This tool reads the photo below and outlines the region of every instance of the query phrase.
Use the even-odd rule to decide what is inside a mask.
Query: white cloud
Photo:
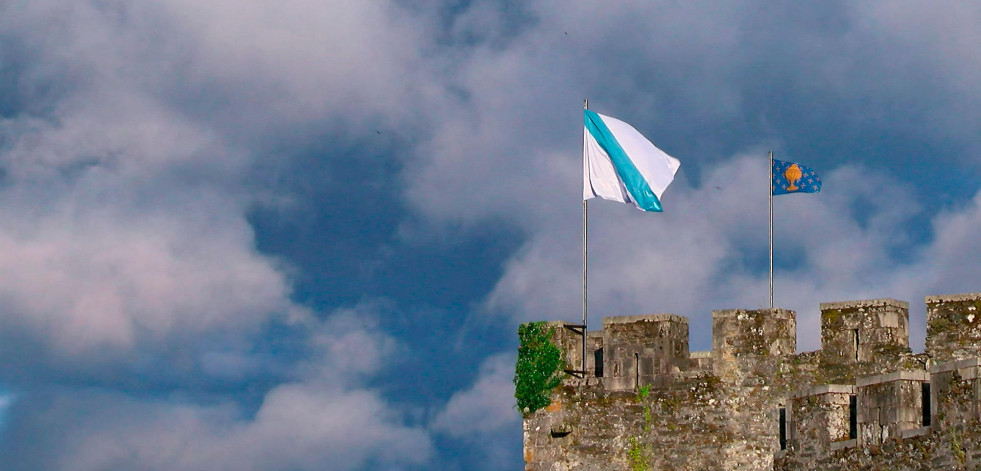
[[[487,358],[481,366],[476,382],[469,389],[455,393],[445,407],[434,420],[433,428],[458,438],[498,431],[506,426],[513,430],[520,421],[520,416],[516,410],[514,404],[512,377],[514,373],[514,356],[510,354],[498,354]]]
[[[283,385],[269,392],[260,408],[253,417],[244,416],[233,403],[205,406],[158,400],[140,400],[112,393],[75,391],[58,395],[44,413],[34,412],[30,418],[33,422],[16,426],[53,431],[33,438],[33,444],[22,443],[26,438],[13,437],[4,445],[21,449],[6,451],[5,457],[14,463],[38,462],[67,471],[90,471],[114,469],[179,470],[276,470],[280,469],[313,470],[325,469],[352,470],[380,466],[392,469],[427,462],[432,452],[428,436],[423,430],[401,424],[398,415],[375,393],[365,390],[332,391],[301,383]],[[33,457],[26,455],[37,450],[45,450],[46,455]],[[15,466],[7,469],[32,469]]]
[[[325,366],[321,369],[301,368],[296,380],[270,388],[255,413],[247,413],[240,404],[227,400],[209,404],[177,399],[142,397],[98,389],[36,391],[17,407],[26,407],[9,441],[0,445],[0,454],[16,469],[31,469],[39,463],[50,468],[71,471],[91,471],[112,469],[181,470],[276,470],[286,468],[300,470],[338,469],[344,470],[415,467],[430,461],[433,451],[428,433],[424,429],[406,424],[403,414],[376,391],[363,385],[363,377],[376,375],[392,353],[393,339],[373,328],[373,307],[363,306],[331,315],[325,322],[308,320],[310,360]],[[357,361],[364,355],[371,357],[368,361]]]
[[[243,3],[231,1],[200,2],[174,0],[159,3],[158,7],[194,45],[189,76],[196,85],[220,84],[233,87],[238,91],[251,90],[255,95],[236,95],[249,100],[248,105],[269,106],[272,112],[295,118],[317,118],[329,113],[335,116],[344,111],[357,115],[370,111],[383,111],[395,114],[415,94],[426,94],[425,72],[420,68],[424,29],[418,28],[421,20],[392,2],[359,1],[338,3],[307,0],[287,3],[268,1]]]
[[[25,81],[35,77],[61,92],[38,97],[46,105],[0,120],[0,162],[4,170],[0,238],[0,270],[7,279],[0,291],[5,328],[2,333],[6,364],[31,363],[49,357],[67,364],[114,362],[131,356],[150,355],[208,333],[252,333],[266,320],[299,309],[290,302],[288,282],[278,262],[257,253],[252,229],[244,217],[251,198],[242,191],[240,180],[248,157],[208,128],[195,123],[129,75],[139,69],[137,50],[150,44],[132,29],[143,18],[126,16],[122,5],[80,3],[58,6],[44,1],[7,5],[0,25],[35,55],[17,71]],[[52,24],[60,27],[52,38],[40,31]],[[39,351],[39,358],[23,358],[17,351]]]
[[[272,389],[254,416],[241,411],[231,402],[209,405],[133,397],[124,392],[54,393],[54,408],[39,407],[30,418],[46,440],[30,447],[54,469],[215,469],[214,461],[236,469],[316,468],[326,460],[342,468],[424,462],[432,451],[424,431],[406,424],[385,398],[363,385],[399,347],[351,315],[337,314],[321,326],[291,302],[287,269],[258,251],[245,212],[257,197],[243,182],[258,162],[277,158],[265,149],[322,139],[330,144],[387,126],[407,140],[399,152],[405,203],[430,228],[504,223],[525,238],[482,308],[507,313],[509,319],[576,318],[579,311],[579,110],[582,98],[665,139],[685,166],[665,198],[666,214],[645,216],[627,207],[598,202],[591,211],[591,317],[665,310],[693,317],[693,336],[705,339],[710,309],[763,306],[766,301],[764,167],[763,150],[738,154],[725,131],[813,112],[826,135],[855,126],[864,133],[910,133],[931,143],[950,136],[964,148],[928,163],[941,166],[972,155],[977,146],[977,14],[973,7],[861,4],[834,11],[813,7],[774,8],[768,2],[701,5],[630,1],[598,8],[588,2],[528,3],[519,12],[497,1],[475,1],[459,17],[395,2],[154,1],[150,2],[37,0],[0,6],[0,38],[16,60],[0,79],[22,95],[19,107],[0,121],[0,275],[0,365],[32,372],[36,362],[90,373],[113,361],[127,365],[196,344],[210,335],[229,335],[243,344],[266,322],[289,314],[310,329],[312,353],[291,382]],[[921,243],[905,233],[917,221],[918,194],[891,175],[917,171],[860,165],[824,167],[825,193],[779,198],[777,303],[800,311],[803,349],[814,348],[817,301],[875,296],[907,298],[915,308],[927,292],[975,291],[977,239],[969,229],[981,221],[979,200],[932,218],[934,239]],[[464,441],[509,435],[510,387],[506,355],[488,359],[473,387],[454,396],[432,425],[447,437]],[[254,368],[245,352],[205,352],[201,361],[214,378],[225,368],[247,376]],[[477,423],[471,410],[499,414]]]
[[[981,30],[968,20],[976,15],[973,7],[926,8],[910,3],[883,5],[862,4],[837,10],[822,8],[770,8],[765,4],[675,5],[630,2],[599,8],[576,2],[555,6],[542,2],[527,7],[535,19],[505,42],[488,33],[498,16],[478,22],[465,14],[457,32],[487,39],[462,61],[459,85],[466,98],[420,148],[418,161],[404,171],[407,193],[414,209],[434,225],[512,224],[527,238],[505,263],[504,272],[483,306],[485,313],[508,313],[514,320],[578,319],[581,267],[579,210],[581,99],[647,130],[656,142],[675,140],[667,150],[683,160],[681,177],[665,195],[665,214],[645,215],[600,201],[590,212],[590,302],[593,322],[601,316],[668,311],[692,317],[692,335],[706,346],[711,309],[767,306],[766,253],[765,146],[780,149],[791,136],[762,136],[751,152],[704,155],[701,140],[725,149],[726,128],[773,129],[767,123],[790,112],[801,125],[819,124],[822,137],[848,132],[901,137],[938,144],[956,135],[953,152],[868,159],[849,139],[835,144],[848,150],[819,166],[826,185],[822,194],[777,198],[777,243],[776,304],[799,311],[802,349],[818,348],[818,302],[890,296],[911,301],[914,347],[922,348],[923,294],[969,290],[971,265],[940,261],[948,243],[969,254],[970,236],[963,244],[941,234],[956,232],[960,218],[949,215],[934,218],[937,240],[921,240],[925,231],[911,230],[926,216],[914,180],[945,166],[953,173],[976,172],[972,149],[977,146],[977,94],[962,85],[976,82],[975,51],[963,49]],[[493,2],[480,2],[473,11],[495,11]],[[807,149],[788,149],[780,155],[788,159]],[[678,132],[696,142],[678,142]],[[957,164],[966,158],[973,161],[963,168]],[[784,102],[802,109],[785,110]]]
[[[517,460],[517,452],[521,434],[520,427],[520,415],[515,408],[514,391],[512,382],[515,358],[512,353],[500,353],[489,357],[482,364],[476,380],[470,388],[456,393],[434,419],[431,428],[435,431],[465,443],[467,447],[474,451],[479,451],[483,458],[477,469],[502,469]]]
[[[415,210],[433,221],[475,225],[485,221],[517,222],[521,228],[574,215],[581,120],[578,113],[583,98],[591,98],[591,106],[640,126],[655,139],[672,143],[668,151],[710,166],[758,142],[726,144],[729,128],[773,133],[775,121],[790,117],[801,126],[818,126],[814,134],[833,137],[847,131],[887,137],[905,135],[930,143],[950,145],[951,133],[964,148],[923,157],[933,164],[974,164],[973,149],[978,121],[976,89],[962,85],[976,83],[976,49],[964,49],[981,30],[970,23],[975,7],[934,8],[913,3],[880,5],[861,4],[836,10],[825,7],[774,7],[768,3],[666,4],[662,2],[624,2],[598,7],[587,2],[533,3],[524,7],[533,19],[503,42],[492,35],[500,16],[495,1],[475,2],[454,26],[478,40],[459,62],[459,72],[452,84],[462,98],[437,115],[431,138],[421,144],[418,157],[405,171],[406,192]],[[827,156],[827,161],[864,158],[860,149],[850,149],[854,142],[835,143],[848,155]],[[797,136],[763,135],[777,142]],[[929,21],[917,22],[921,9]],[[903,162],[903,167],[916,167],[916,162]]]
[[[0,213],[0,218],[10,222],[0,233],[0,272],[8,279],[0,290],[0,301],[5,307],[4,322],[23,328],[25,334],[61,353],[76,355],[106,346],[128,350],[139,340],[157,341],[168,337],[231,329],[250,331],[271,314],[290,311],[286,281],[273,262],[254,252],[251,230],[242,216],[234,216],[237,203],[205,189],[172,196],[174,206],[162,210],[86,206],[83,197],[67,198],[27,216],[7,205]],[[1,199],[14,200],[20,195],[0,194]]]
[[[0,64],[23,105],[0,116],[0,272],[6,279],[0,291],[0,369],[25,392],[0,449],[5,469],[311,470],[418,467],[434,453],[427,431],[412,425],[380,392],[365,385],[397,351],[395,341],[361,319],[372,316],[372,308],[360,306],[320,321],[291,300],[291,281],[282,262],[259,252],[246,214],[258,197],[247,185],[257,162],[270,157],[260,152],[262,139],[288,128],[284,143],[324,134],[325,122],[339,125],[327,134],[341,139],[358,126],[391,126],[415,115],[410,102],[427,97],[422,63],[418,20],[399,8],[384,3],[262,2],[73,2],[41,1],[0,6],[0,40],[22,55],[16,63]],[[257,375],[262,388],[270,383],[254,341],[270,323],[280,323],[310,337],[297,354],[305,355],[293,372],[278,371],[254,411],[240,401],[253,391],[221,391],[223,381],[244,382]],[[184,387],[185,382],[207,382],[206,388]],[[299,360],[283,358],[279,370]],[[52,386],[68,376],[67,386]],[[156,394],[162,380],[167,393]]]
[[[0,430],[5,425],[6,415],[7,411],[13,402],[13,397],[9,394],[3,393],[0,397]]]
[[[600,316],[669,312],[691,318],[693,340],[707,349],[711,309],[766,307],[767,299],[766,258],[767,242],[766,161],[758,152],[712,167],[697,188],[680,179],[664,195],[665,214],[643,214],[626,205],[596,201],[590,205],[590,287],[591,325],[597,328]],[[800,349],[818,348],[818,302],[894,296],[911,302],[914,327],[922,329],[922,296],[950,290],[977,291],[969,282],[981,274],[974,264],[957,262],[979,256],[974,248],[980,240],[967,230],[978,217],[977,204],[936,218],[934,228],[938,238],[905,259],[896,259],[890,251],[910,250],[910,238],[906,232],[920,215],[913,188],[855,165],[824,171],[825,189],[819,194],[775,197],[776,305],[799,311]],[[539,228],[507,263],[504,274],[485,304],[486,312],[507,312],[520,321],[547,319],[576,320],[579,311],[581,274],[580,229],[571,221],[561,226]],[[922,332],[913,331],[914,345],[922,346]]]

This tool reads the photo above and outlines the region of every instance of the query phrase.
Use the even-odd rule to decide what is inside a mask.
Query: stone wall
[[[821,304],[822,349],[797,354],[795,312],[781,309],[713,311],[713,351],[688,352],[688,319],[670,314],[604,318],[602,331],[587,333],[586,377],[570,377],[554,392],[552,405],[524,417],[525,470],[639,470],[981,469],[981,321],[975,321],[974,312],[981,304],[981,294],[928,297],[927,352],[913,355],[908,346],[908,304],[902,301],[883,299]],[[572,329],[558,328],[554,340],[566,353],[572,370],[580,369],[582,337]]]
[[[687,318],[666,314],[618,317],[607,317],[603,319],[602,355],[604,360],[604,385],[609,390],[629,390],[643,385],[666,384],[672,380],[672,376],[689,367],[689,327]]]
[[[930,296],[926,297],[927,309],[927,330],[926,351],[935,361],[940,362],[981,356],[981,301],[981,297],[977,294],[960,294],[962,295]]]

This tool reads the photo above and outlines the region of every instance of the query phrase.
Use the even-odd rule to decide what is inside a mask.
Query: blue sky
[[[683,164],[663,198],[664,214],[646,214],[605,200],[590,203],[590,309],[593,329],[601,316],[667,312],[690,317],[692,350],[709,349],[712,309],[765,307],[767,300],[767,151],[817,170],[825,183],[820,194],[776,198],[776,305],[798,311],[799,350],[818,348],[818,302],[887,297],[910,301],[913,349],[923,349],[924,295],[981,291],[981,184],[981,7],[971,2],[695,2],[318,1],[0,1],[0,449],[0,460],[8,470],[491,470],[520,468],[520,419],[513,407],[511,377],[518,322],[580,318],[582,105],[630,123]]]

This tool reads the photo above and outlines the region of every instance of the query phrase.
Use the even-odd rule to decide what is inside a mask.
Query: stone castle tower
[[[713,311],[712,351],[690,353],[687,318],[666,314],[603,318],[602,332],[587,332],[554,321],[554,342],[564,351],[569,369],[581,369],[583,334],[586,338],[586,372],[568,376],[553,393],[550,406],[525,416],[523,424],[525,471],[592,470],[870,470],[981,469],[981,293],[927,297],[927,326],[926,352],[914,355],[909,349],[908,304],[893,298],[821,304],[821,350],[796,354],[796,320],[794,311],[779,309]]]

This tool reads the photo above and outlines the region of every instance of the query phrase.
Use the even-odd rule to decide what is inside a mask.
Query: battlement
[[[689,352],[689,320],[673,313],[603,318],[602,330],[586,333],[586,377],[566,379],[553,396],[553,406],[525,418],[525,454],[528,470],[567,469],[623,469],[629,456],[645,456],[652,469],[835,469],[846,466],[916,470],[879,453],[861,452],[873,446],[908,450],[897,457],[929,451],[932,466],[981,463],[981,293],[927,297],[927,351],[914,355],[909,348],[909,304],[901,300],[881,299],[821,303],[821,349],[811,352],[796,353],[796,314],[787,309],[723,310],[712,311],[712,351]],[[556,343],[565,351],[571,367],[582,359],[582,336],[573,329],[556,329]],[[954,436],[972,436],[971,446],[948,443]]]
[[[821,319],[821,348],[822,356],[828,363],[845,364],[854,364],[874,359],[884,355],[895,355],[909,351],[908,311],[909,307],[907,302],[887,298],[883,299],[825,303],[820,303]]]
[[[602,365],[600,369],[604,384],[608,389],[615,390],[633,389],[639,386],[657,384],[661,385],[671,380],[672,375],[688,368],[689,360],[689,328],[688,319],[670,314],[652,314],[646,315],[603,318],[603,333],[599,347],[592,356],[594,373],[597,364]]]
[[[946,361],[981,356],[981,293],[926,297],[927,313],[927,329],[926,352],[938,361]]]

